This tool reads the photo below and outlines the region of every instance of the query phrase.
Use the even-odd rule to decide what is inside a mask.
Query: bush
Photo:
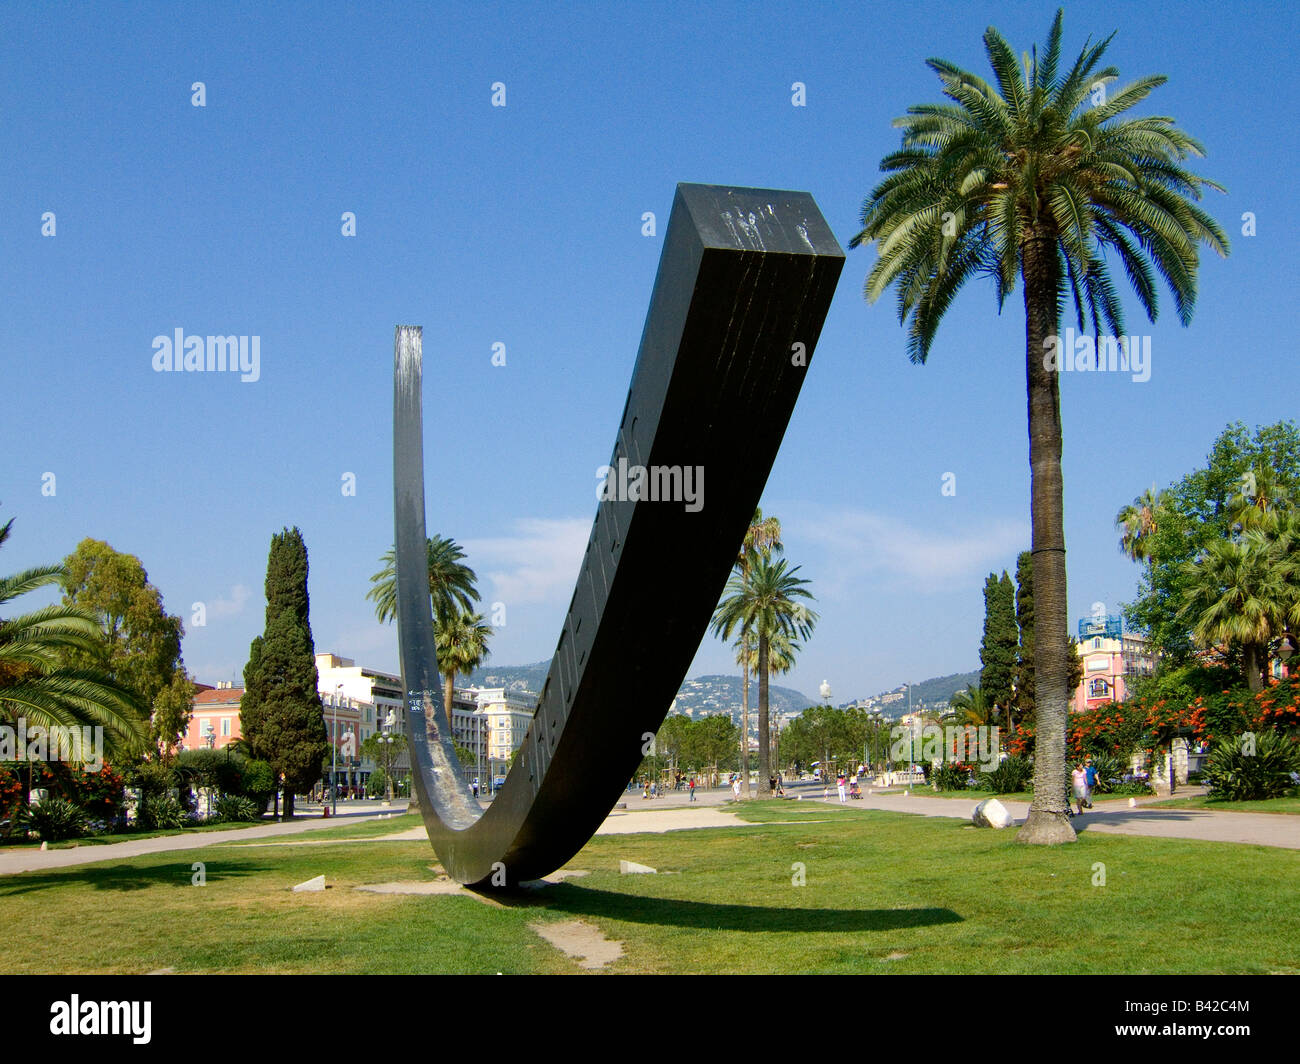
[[[1096,773],[1095,793],[1102,794],[1125,793],[1135,793],[1116,790],[1116,788],[1123,785],[1123,777],[1126,770],[1124,765],[1118,758],[1105,755],[1100,755],[1092,757],[1092,763]]]
[[[141,797],[137,810],[137,823],[142,830],[174,829],[186,826],[187,820],[184,810],[176,798],[168,794],[152,794],[146,793]]]
[[[223,821],[240,822],[253,822],[261,819],[261,811],[254,801],[242,795],[224,794],[217,798],[214,807],[216,818]]]
[[[982,789],[990,790],[998,794],[1016,793],[1027,790],[1033,775],[1033,766],[1027,759],[1019,757],[1008,757],[990,772],[980,773],[979,784]]]
[[[42,841],[54,841],[77,837],[85,833],[87,829],[87,817],[83,810],[66,799],[51,797],[30,808],[21,811],[17,819],[20,829],[36,833]]]
[[[1114,795],[1150,795],[1154,793],[1150,785],[1140,781],[1131,781],[1111,784],[1107,792]]]
[[[368,778],[366,784],[366,788],[367,794],[371,797],[382,797],[386,795],[387,778],[381,768],[377,768]]]
[[[259,812],[265,811],[267,805],[277,789],[274,771],[268,762],[260,760],[248,760],[243,767],[240,793],[258,805]]]
[[[937,768],[932,770],[928,775],[929,781],[942,791],[966,790],[969,784],[970,772],[969,766],[962,763],[951,763],[945,762]]]
[[[1264,731],[1254,735],[1253,751],[1245,742],[1235,738],[1220,739],[1205,761],[1202,776],[1209,786],[1211,798],[1235,801],[1267,799],[1284,795],[1296,786],[1296,776],[1300,774],[1300,744],[1276,732]]]

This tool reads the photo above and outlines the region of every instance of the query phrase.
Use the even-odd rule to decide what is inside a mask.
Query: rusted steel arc
[[[614,805],[640,761],[645,737],[657,731],[708,627],[777,453],[844,263],[844,253],[807,193],[679,184],[630,387],[611,462],[611,494],[631,495],[637,467],[661,474],[657,483],[687,493],[686,470],[696,471],[700,499],[611,498],[600,502],[564,628],[531,725],[502,789],[484,812],[461,778],[439,684],[427,575],[421,395],[421,333],[419,327],[398,327],[395,348],[394,451],[398,631],[414,781],[429,837],[449,876],[486,889],[541,876],[561,866],[585,844]]]

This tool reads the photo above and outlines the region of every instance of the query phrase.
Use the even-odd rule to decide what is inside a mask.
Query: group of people
[[[1092,809],[1092,794],[1097,782],[1097,772],[1091,761],[1091,756],[1085,756],[1082,762],[1077,762],[1071,776],[1074,802],[1076,803],[1078,815],[1082,815],[1084,808]]]

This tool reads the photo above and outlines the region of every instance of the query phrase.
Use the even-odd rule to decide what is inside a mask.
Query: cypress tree
[[[1034,642],[1034,610],[1032,556],[1028,550],[1019,554],[1017,561],[1017,572],[1016,617],[1019,636],[1015,681],[1014,712],[1022,721],[1033,714],[1035,703],[1035,689],[1033,664]]]
[[[254,755],[269,761],[278,781],[283,774],[285,795],[284,816],[292,817],[294,791],[309,789],[320,779],[329,744],[320,697],[309,616],[307,550],[297,527],[273,536],[267,565],[265,632],[253,640],[245,670],[245,693],[241,702],[241,727]]]
[[[1015,594],[1009,575],[1004,571],[1000,579],[990,572],[985,585],[985,621],[980,653],[982,667],[980,685],[988,700],[1005,711],[1011,696],[1011,686],[1016,659],[1018,640],[1015,612]]]

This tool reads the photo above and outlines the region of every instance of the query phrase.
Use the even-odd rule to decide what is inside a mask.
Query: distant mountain
[[[977,670],[972,672],[946,675],[907,685],[901,685],[891,691],[883,692],[858,700],[858,704],[880,709],[889,716],[898,716],[907,711],[909,700],[913,708],[949,701],[956,692],[964,690],[971,684],[978,685],[981,673]]]
[[[677,696],[674,711],[694,717],[730,710],[735,720],[739,720],[743,684],[740,676],[708,675],[685,680]],[[546,679],[551,662],[537,662],[532,664],[516,666],[482,666],[471,673],[470,684],[483,687],[501,687],[520,692],[539,693]],[[783,715],[797,713],[817,702],[796,690],[772,684],[769,689],[769,704],[772,711]],[[756,712],[757,698],[757,683],[751,682],[750,696],[751,712]]]

